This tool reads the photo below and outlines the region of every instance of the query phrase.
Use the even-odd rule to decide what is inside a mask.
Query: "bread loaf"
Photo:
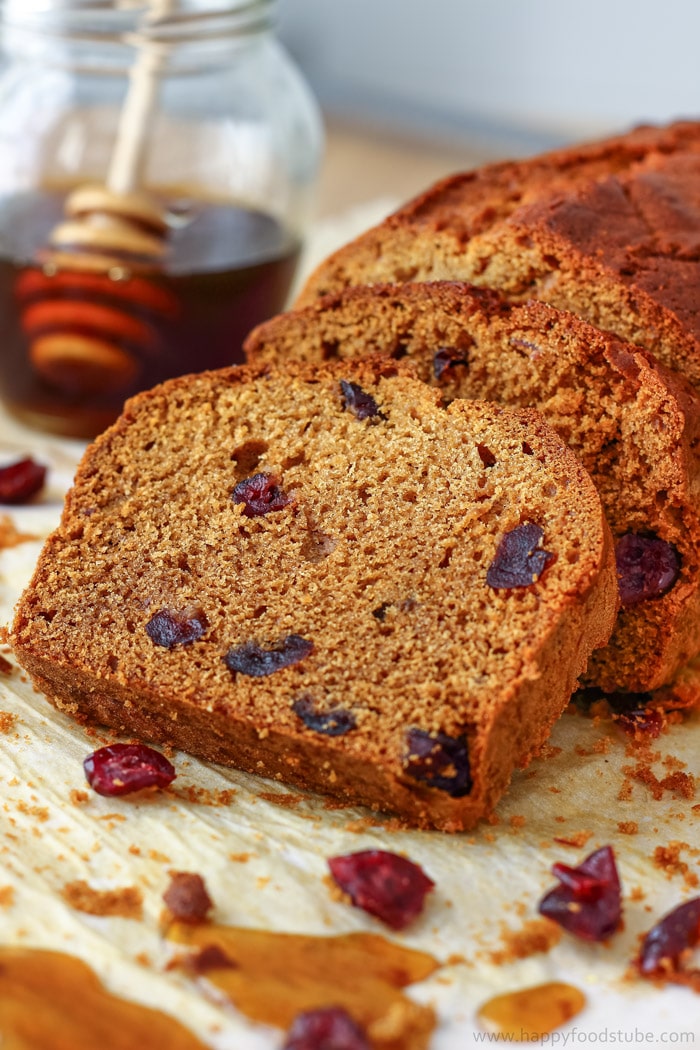
[[[510,299],[521,301],[537,297],[652,351],[661,362],[685,375],[696,386],[700,385],[700,322],[697,306],[700,289],[700,123],[687,122],[659,129],[641,128],[625,136],[517,162],[489,166],[438,183],[377,226],[330,256],[310,278],[296,305],[306,305],[319,296],[353,285],[456,279],[498,289]]]

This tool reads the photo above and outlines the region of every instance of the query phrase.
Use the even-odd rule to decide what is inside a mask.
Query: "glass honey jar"
[[[0,22],[5,59],[0,76],[0,397],[9,413],[34,427],[69,436],[93,437],[117,417],[126,398],[169,377],[242,361],[242,340],[253,326],[284,307],[308,224],[322,148],[321,119],[308,87],[273,34],[274,0],[5,0],[0,3]]]

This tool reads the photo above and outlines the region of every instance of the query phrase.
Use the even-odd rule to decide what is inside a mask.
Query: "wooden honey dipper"
[[[149,135],[155,118],[164,55],[152,42],[140,34],[135,39],[139,51],[130,72],[130,84],[120,116],[116,139],[105,184],[79,186],[64,202],[65,218],[51,233],[48,246],[38,254],[42,269],[25,270],[17,282],[16,292],[23,306],[22,325],[29,343],[29,357],[34,370],[54,386],[82,395],[125,389],[138,377],[143,357],[159,352],[158,330],[151,320],[177,312],[176,298],[144,276],[160,269],[167,250],[167,223],[163,204],[142,188]],[[152,0],[143,26],[162,20],[171,11],[174,0]]]

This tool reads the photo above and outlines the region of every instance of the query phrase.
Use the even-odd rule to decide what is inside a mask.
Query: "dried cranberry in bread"
[[[492,400],[513,406],[538,408],[558,434],[577,452],[598,489],[620,552],[621,589],[625,600],[609,645],[595,652],[586,679],[607,691],[644,692],[668,683],[700,647],[700,401],[691,386],[654,362],[650,355],[543,303],[509,304],[492,292],[457,283],[438,282],[357,288],[321,299],[310,307],[273,318],[250,334],[246,346],[250,361],[349,359],[376,351],[409,361],[423,380],[440,388],[446,397]],[[643,568],[655,557],[662,562],[644,573]]]
[[[441,181],[377,226],[330,256],[310,278],[297,305],[309,304],[315,297],[349,286],[371,283],[459,279],[498,289],[514,300],[539,298],[650,350],[665,364],[683,373],[695,386],[700,385],[700,251],[700,123],[681,123],[658,129],[640,129],[622,137],[507,164],[494,165]]]
[[[611,539],[593,483],[575,457],[535,412],[461,401],[443,408],[439,394],[388,361],[341,363],[332,369],[228,370],[176,379],[130,400],[120,420],[88,449],[69,494],[60,527],[47,542],[32,581],[18,605],[12,636],[18,659],[57,706],[76,715],[263,775],[398,813],[416,825],[452,830],[468,827],[493,808],[516,767],[526,762],[546,738],[595,647],[608,641],[618,601]]]

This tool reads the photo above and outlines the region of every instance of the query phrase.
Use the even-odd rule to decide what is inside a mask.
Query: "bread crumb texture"
[[[130,401],[120,421],[89,448],[67,499],[61,526],[46,544],[32,582],[18,606],[12,640],[20,661],[55,703],[79,715],[258,773],[404,814],[413,822],[458,830],[491,809],[514,770],[542,745],[594,649],[609,638],[617,602],[611,543],[596,490],[576,458],[533,410],[505,411],[499,405],[462,401],[444,407],[439,394],[391,363],[367,361],[314,370],[290,367],[285,371],[233,369],[173,381]],[[535,525],[536,568],[523,586],[493,587],[486,579],[504,537],[524,525]],[[278,492],[275,508],[252,517],[234,495],[235,486],[259,474]],[[407,735],[413,729],[432,746],[448,737],[453,749],[412,770]],[[154,617],[192,633],[174,643],[151,629]],[[468,753],[468,771],[453,767]]]
[[[576,452],[595,483],[615,539],[631,534],[657,537],[673,547],[679,559],[679,578],[666,593],[622,607],[609,645],[595,653],[585,680],[607,691],[645,692],[668,684],[700,647],[700,397],[683,377],[659,366],[648,353],[542,301],[514,305],[495,292],[456,281],[439,282],[353,287],[267,321],[250,334],[245,347],[250,360],[272,363],[298,359],[311,362],[362,357],[372,350],[412,364],[420,378],[439,389],[444,397],[490,400],[513,408],[536,408],[565,443]]]
[[[96,889],[83,880],[77,880],[64,885],[61,891],[61,895],[66,903],[75,910],[92,915],[101,916],[115,916],[129,919],[140,920],[142,916],[143,896],[141,890],[134,885],[117,889],[103,890]]]

